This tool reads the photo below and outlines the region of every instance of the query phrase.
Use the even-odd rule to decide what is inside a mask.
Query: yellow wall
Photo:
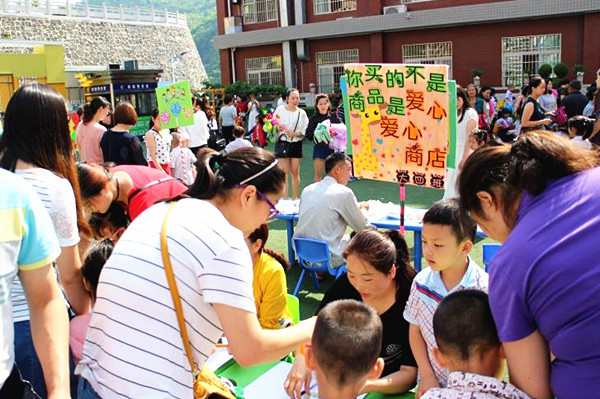
[[[45,46],[34,47],[34,55],[40,54],[45,56],[44,59],[46,73],[45,76],[47,77],[46,81],[48,84],[53,83],[63,83],[64,85],[65,79],[64,56],[64,48],[59,45],[45,45]]]
[[[18,77],[41,77],[46,76],[46,63],[44,55],[32,54],[0,54],[0,73],[5,73],[12,74]]]

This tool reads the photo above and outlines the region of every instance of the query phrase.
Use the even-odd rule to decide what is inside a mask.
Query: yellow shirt
[[[283,268],[279,262],[271,256],[263,252],[255,265],[253,269],[253,290],[258,319],[261,326],[266,329],[279,329],[291,324],[291,315],[287,308],[287,286],[285,272]]]

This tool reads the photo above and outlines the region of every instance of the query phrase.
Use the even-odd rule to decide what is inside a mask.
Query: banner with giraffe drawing
[[[194,111],[191,98],[192,97],[189,82],[187,81],[178,82],[165,86],[160,87],[156,89],[156,95],[160,119],[162,128],[165,129],[186,126],[194,124]]]
[[[454,128],[456,109],[455,103],[450,101],[452,90],[448,80],[448,67],[444,65],[380,64],[345,64],[345,71],[348,105],[346,113],[350,115],[350,127],[355,176],[359,177],[443,189],[446,171],[450,137],[455,137],[451,132]]]

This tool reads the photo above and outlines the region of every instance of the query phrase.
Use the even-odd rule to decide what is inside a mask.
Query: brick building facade
[[[572,67],[579,62],[588,69],[583,81],[591,84],[600,65],[600,1],[582,0],[513,0],[509,1],[487,0],[217,0],[218,32],[212,43],[220,50],[222,78],[224,85],[238,80],[266,84],[279,84],[298,87],[302,92],[308,92],[310,83],[315,84],[317,91],[330,92],[336,84],[346,62],[375,63],[441,63],[450,65],[452,77],[462,86],[472,81],[471,69],[478,68],[484,71],[480,83],[497,87],[506,87],[509,82],[520,87],[528,73],[536,73],[541,64],[563,62],[572,68],[567,78],[576,78]]]

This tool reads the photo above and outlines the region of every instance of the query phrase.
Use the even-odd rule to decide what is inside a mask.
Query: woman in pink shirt
[[[89,163],[101,163],[104,161],[102,151],[100,147],[100,142],[106,128],[99,124],[110,112],[110,104],[104,97],[96,97],[90,102],[85,104],[83,113],[82,122],[79,123],[76,129],[76,138],[82,161]]]

